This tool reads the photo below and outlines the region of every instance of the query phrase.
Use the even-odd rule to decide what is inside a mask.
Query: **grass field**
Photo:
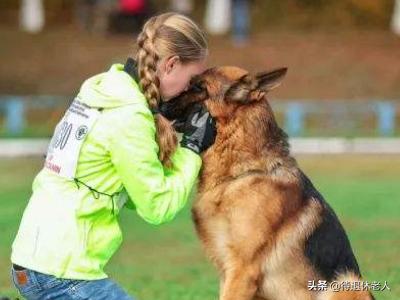
[[[377,299],[400,299],[400,156],[330,156],[304,156],[298,157],[299,164],[336,211],[347,231],[365,279],[369,282],[376,281],[383,283],[386,279],[391,291],[374,292]],[[139,299],[175,300],[179,299],[198,300],[217,299],[218,281],[216,273],[204,256],[194,233],[188,206],[172,223],[159,227],[148,225],[133,212],[128,210],[121,214],[121,225],[125,235],[125,240],[120,250],[108,265],[108,274]],[[40,159],[27,159],[0,159],[0,229],[0,295],[18,297],[11,285],[9,275],[9,263],[10,247],[18,226],[21,215],[30,193],[30,185],[34,175],[42,165]]]

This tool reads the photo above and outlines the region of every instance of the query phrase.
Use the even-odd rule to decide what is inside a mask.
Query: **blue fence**
[[[298,100],[294,101],[272,101],[271,104],[276,114],[282,114],[284,127],[290,136],[301,136],[310,134],[310,130],[314,128],[311,133],[316,132],[323,135],[323,132],[336,132],[336,135],[344,135],[347,133],[359,134],[362,130],[365,135],[392,136],[399,132],[398,131],[400,112],[400,101],[388,100],[367,100],[361,101],[341,100],[325,101]],[[316,120],[313,125],[308,124],[314,119]]]
[[[27,120],[27,115],[40,109],[44,109],[50,112],[56,110],[65,109],[72,98],[68,98],[63,96],[18,96],[8,95],[6,96],[0,96],[0,120],[2,120],[1,129],[2,127],[1,134],[12,136],[17,136],[21,135],[26,127],[31,125]]]
[[[297,100],[272,100],[271,104],[277,116],[278,120],[283,126],[289,135],[294,137],[308,135],[334,135],[338,136],[345,135],[350,132],[355,135],[359,135],[364,127],[364,135],[391,136],[396,135],[398,131],[400,112],[400,101],[390,100],[372,100],[358,101],[342,100],[324,101],[306,100],[299,99]],[[34,111],[46,109],[50,112],[56,110],[61,111],[65,109],[72,98],[60,96],[0,96],[0,117],[3,135],[16,136],[23,134],[26,127],[30,125],[27,116],[36,112]]]

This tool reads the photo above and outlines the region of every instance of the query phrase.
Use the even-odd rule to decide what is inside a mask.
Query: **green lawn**
[[[328,155],[326,156],[302,156],[298,158],[299,164],[333,207],[347,230],[365,279],[370,282],[377,281],[382,283],[386,280],[391,289],[375,293],[377,299],[400,299],[400,156],[342,156]],[[110,275],[140,300],[150,299],[165,300],[187,299],[200,300],[217,298],[218,280],[213,268],[204,257],[192,226],[188,207],[172,223],[157,227],[146,224],[133,212],[128,210],[121,214],[121,225],[125,235],[125,240],[120,250],[109,264],[107,269]],[[0,294],[17,298],[17,294],[11,286],[9,275],[9,263],[10,247],[25,205],[30,193],[30,185],[34,175],[42,165],[40,159],[0,159],[0,226],[1,230],[0,241]]]

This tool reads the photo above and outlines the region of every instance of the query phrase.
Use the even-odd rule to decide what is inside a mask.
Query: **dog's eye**
[[[200,79],[195,77],[196,78],[192,78],[190,82],[189,89],[192,92],[199,93],[205,91],[205,83],[204,81]]]
[[[195,92],[202,92],[203,90],[203,89],[200,83],[196,83],[191,86],[191,90]]]

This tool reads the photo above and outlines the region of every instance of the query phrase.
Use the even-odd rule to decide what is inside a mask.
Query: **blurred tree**
[[[391,26],[394,33],[400,36],[400,0],[395,0],[395,3],[393,13]]]
[[[43,5],[42,0],[22,0],[20,10],[20,25],[23,30],[32,33],[36,33],[40,32],[43,28],[45,23],[44,16],[44,9]]]
[[[76,0],[76,13],[78,21],[82,28],[88,31],[104,34],[108,29],[109,25],[109,18],[112,11],[116,9],[117,3],[115,0]]]
[[[249,13],[250,5],[249,0],[232,0],[232,34],[234,45],[239,46],[245,45],[247,43],[248,39],[250,24],[250,17]]]
[[[130,34],[139,33],[145,22],[150,17],[154,14],[154,9],[150,2],[146,0],[118,0],[119,5],[116,11],[112,13],[111,18],[110,27],[110,31],[114,33],[125,33]]]
[[[207,2],[205,16],[205,27],[209,33],[214,34],[224,34],[228,32],[230,28],[231,20],[231,0],[208,0]]]
[[[335,24],[335,30],[344,30],[357,28],[372,29],[390,29],[391,20],[393,25],[393,12],[394,3],[399,0],[278,0],[251,0],[250,18],[254,31],[275,27],[311,29],[332,29],[332,24]],[[204,18],[205,10],[215,18],[209,22],[217,23],[227,18],[229,13],[226,9],[219,14],[206,9],[214,5],[222,5],[227,0],[148,0],[157,12],[163,12],[170,8],[171,1],[182,2],[192,1],[194,8],[191,15],[199,24]],[[74,21],[73,9],[76,2],[86,0],[41,0],[46,9],[46,27],[64,25]],[[22,0],[0,0],[0,26],[17,25]],[[24,1],[32,3],[39,0]]]
[[[332,29],[332,24],[335,24],[335,30],[342,29],[365,28],[379,28],[383,29],[388,27],[392,10],[392,5],[395,0],[295,0],[283,0],[279,1],[271,0],[253,0],[252,17],[255,28],[276,26],[289,28],[316,29]]]
[[[187,15],[191,15],[194,5],[193,0],[170,0],[170,7],[172,11],[176,11],[176,12]]]

